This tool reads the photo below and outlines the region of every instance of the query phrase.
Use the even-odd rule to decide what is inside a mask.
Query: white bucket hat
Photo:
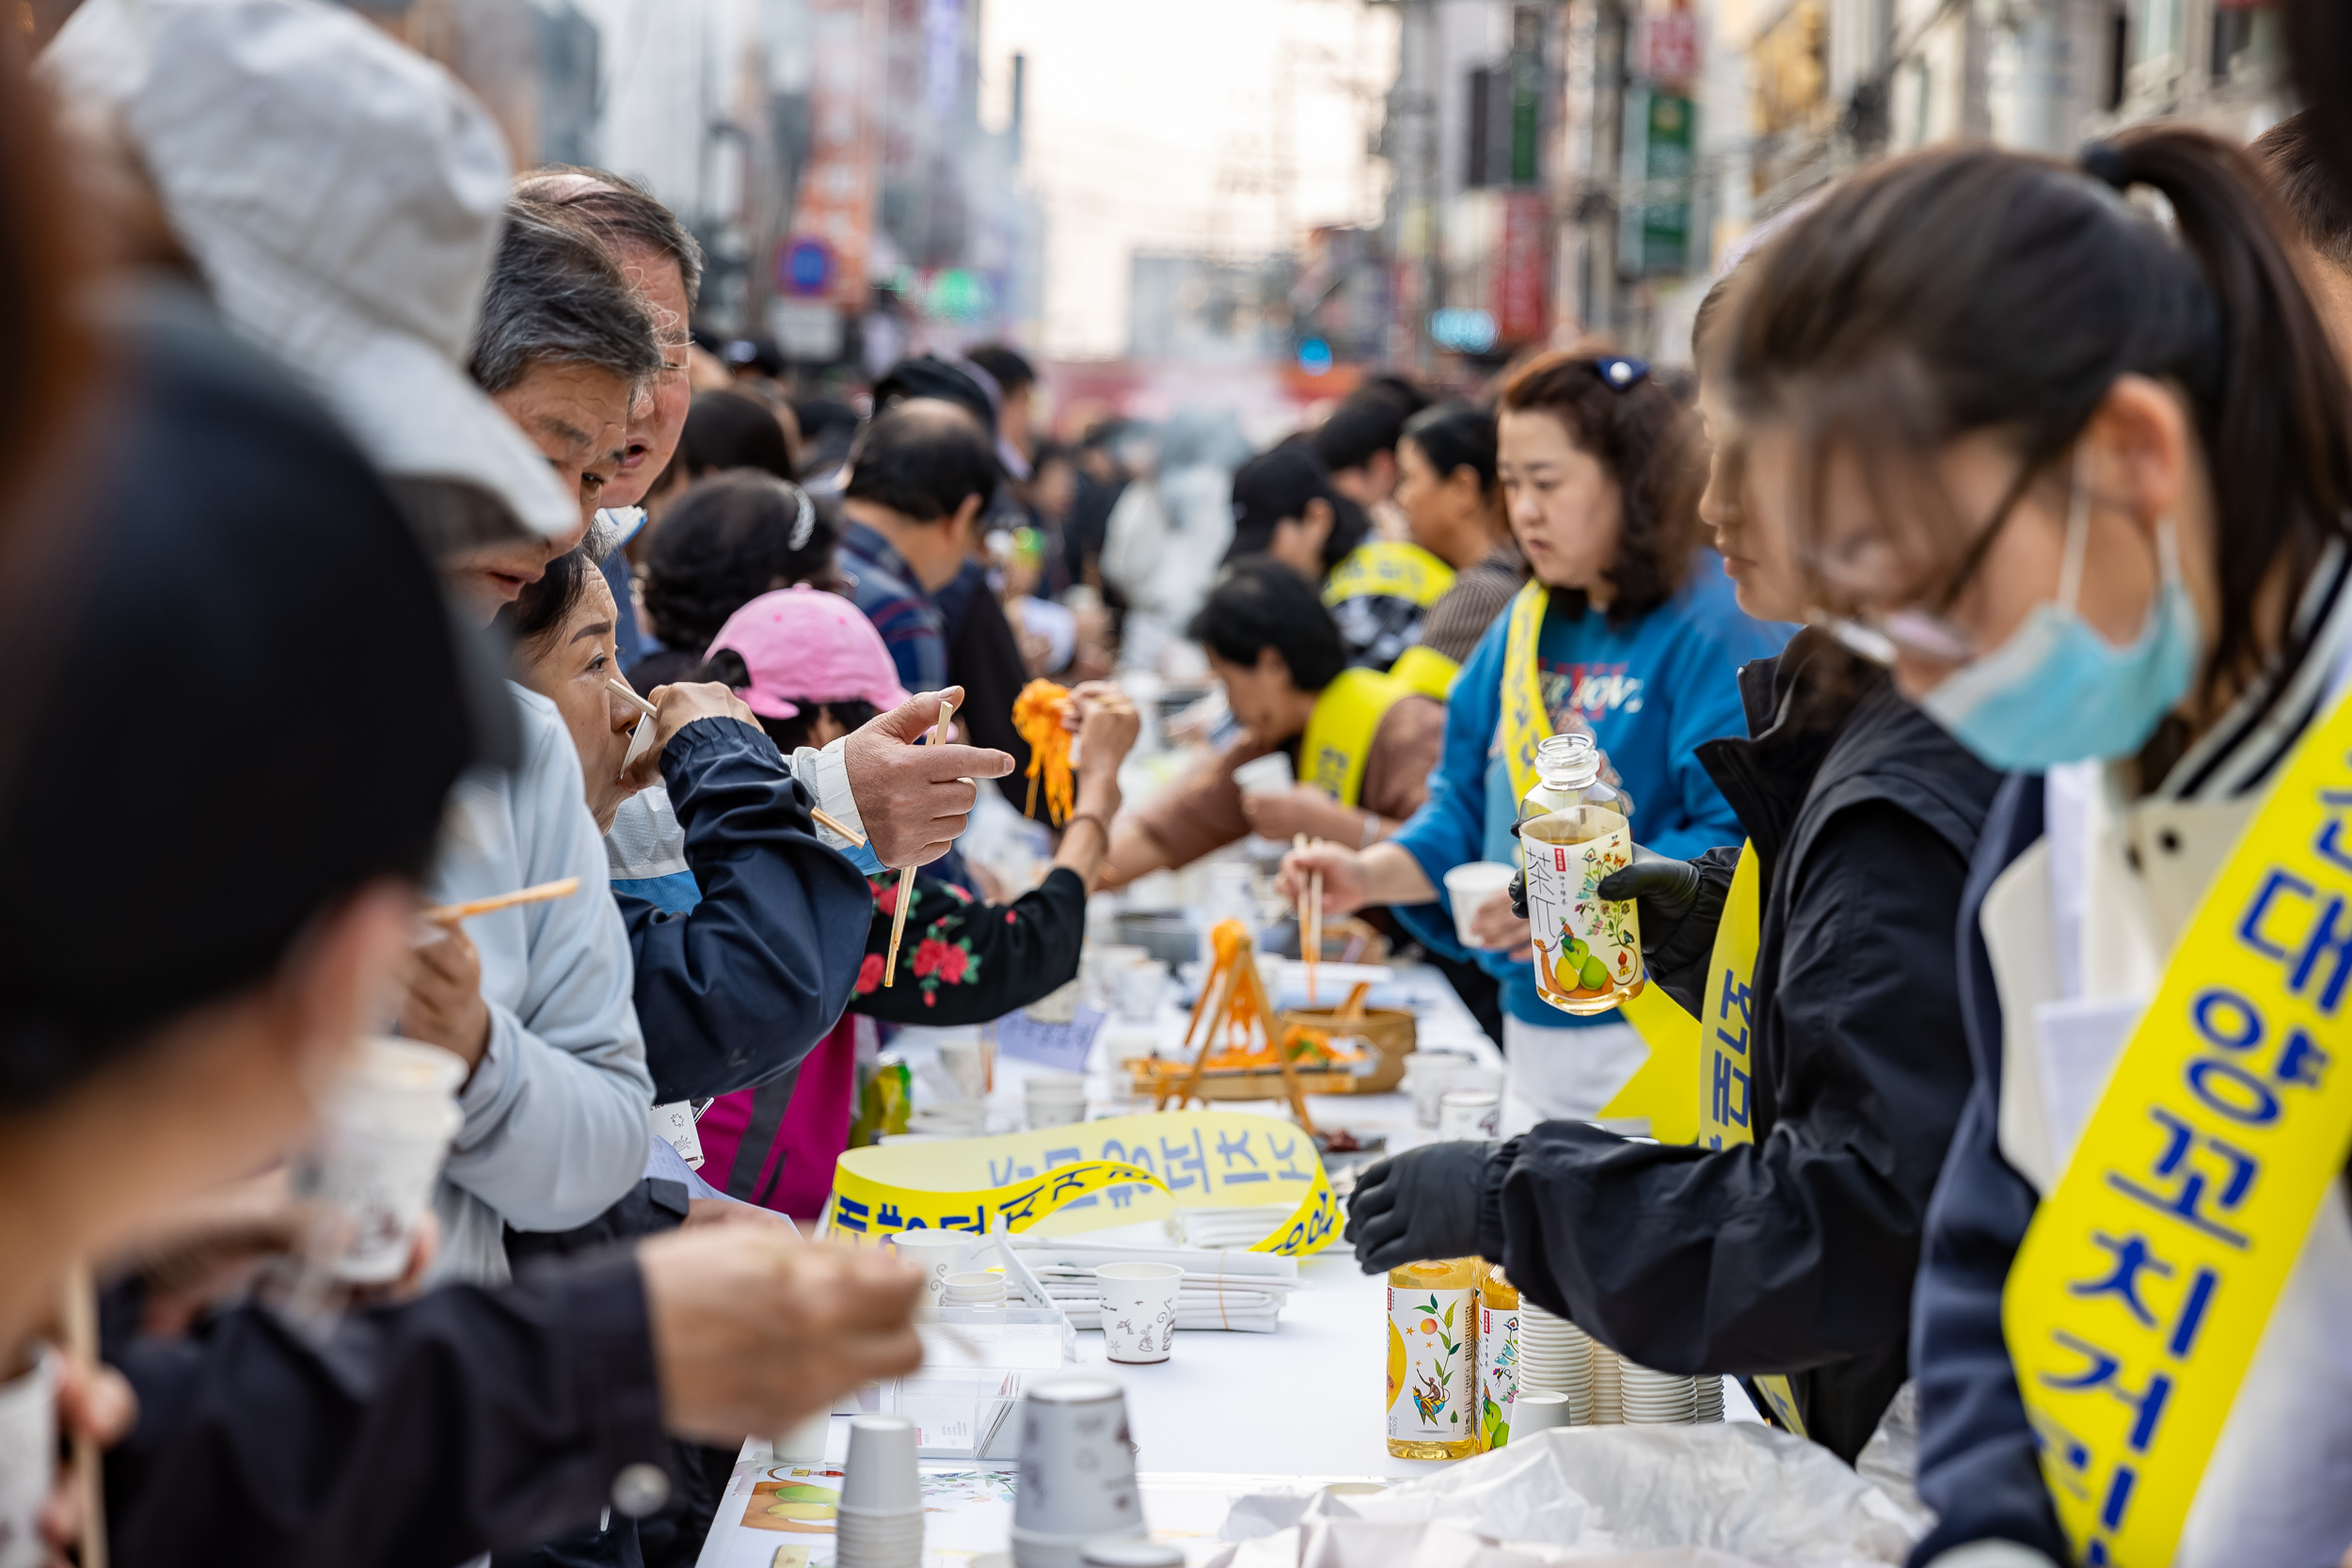
[[[526,437],[469,379],[464,369],[499,235],[511,171],[499,130],[486,111],[450,75],[342,8],[312,0],[89,0],[62,29],[42,60],[68,103],[113,108],[154,182],[176,234],[198,262],[227,320],[304,374],[386,474],[466,482],[501,499],[531,532],[556,538],[579,529],[579,508]]]

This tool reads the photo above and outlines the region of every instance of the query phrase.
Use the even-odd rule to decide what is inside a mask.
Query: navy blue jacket
[[[2071,1556],[2043,1483],[2000,1320],[2006,1275],[2038,1204],[2037,1191],[2001,1155],[1996,1137],[2002,1078],[2002,1013],[1979,916],[1986,893],[2006,868],[2043,835],[2043,779],[2021,774],[2008,779],[1986,823],[1964,892],[1959,932],[1961,1010],[1976,1075],[1929,1209],[1927,1241],[1914,1303],[1913,1354],[1916,1370],[1919,1432],[1917,1491],[1940,1520],[1910,1560],[1923,1565],[1943,1550],[1979,1539],[2003,1539],[2033,1546],[2061,1563]]]
[[[1957,1019],[1951,931],[1978,833],[1999,780],[1871,670],[1816,632],[1800,633],[1778,657],[1747,664],[1739,678],[1752,736],[1708,740],[1697,753],[1756,848],[1762,874],[1748,1101],[1755,1142],[1720,1150],[1629,1141],[1587,1123],[1549,1122],[1505,1145],[1489,1165],[1480,1218],[1481,1255],[1500,1260],[1523,1294],[1644,1365],[1678,1372],[1788,1373],[1810,1436],[1851,1462],[1905,1378],[1912,1287],[1929,1197],[1969,1080],[1968,1057]],[[1732,853],[1713,850],[1701,863],[1713,897],[1697,912],[1688,973],[1652,970],[1663,989],[1694,1010]]]
[[[662,751],[661,768],[700,898],[687,913],[670,911],[619,885],[613,891],[628,928],[636,968],[635,999],[658,1103],[707,1098],[765,1084],[793,1070],[838,1020],[850,999],[865,952],[871,901],[866,879],[852,864],[816,836],[807,798],[772,740],[758,727],[731,719],[701,719],[681,728]]]

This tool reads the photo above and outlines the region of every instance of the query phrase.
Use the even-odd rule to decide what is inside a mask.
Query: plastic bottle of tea
[[[1391,1270],[1388,1275],[1387,1448],[1392,1457],[1435,1461],[1468,1457],[1479,1451],[1475,1364],[1477,1346],[1478,1259],[1465,1259],[1411,1263]]]
[[[1499,1265],[1481,1262],[1479,1277],[1478,1395],[1480,1448],[1484,1452],[1507,1445],[1518,1389],[1519,1296]]]
[[[1588,734],[1546,737],[1536,751],[1537,782],[1522,801],[1519,832],[1524,858],[1534,967],[1543,1000],[1571,1014],[1604,1013],[1641,990],[1645,982],[1636,909],[1632,902],[1601,900],[1595,890],[1600,879],[1632,863],[1633,843],[1629,823],[1633,802],[1600,777],[1603,754]]]

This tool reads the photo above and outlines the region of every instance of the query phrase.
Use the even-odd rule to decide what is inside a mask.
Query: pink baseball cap
[[[850,599],[803,584],[755,597],[731,615],[705,655],[706,661],[722,649],[738,653],[749,670],[751,684],[739,693],[755,713],[779,720],[797,716],[802,703],[817,705],[857,698],[887,712],[911,697],[898,684],[895,665],[878,631]]]

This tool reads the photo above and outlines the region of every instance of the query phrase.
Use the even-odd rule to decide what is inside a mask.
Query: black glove
[[[1508,892],[1512,911],[1517,918],[1523,920],[1529,919],[1525,874],[1522,867],[1514,877],[1508,885]]]
[[[1417,1261],[1470,1257],[1478,1250],[1478,1209],[1488,1164],[1500,1147],[1498,1143],[1461,1141],[1423,1145],[1372,1165],[1362,1173],[1350,1202],[1344,1238],[1356,1246],[1359,1265],[1368,1275]]]
[[[1601,879],[1595,890],[1600,897],[1611,901],[1636,901],[1642,947],[1645,958],[1668,946],[1699,900],[1703,881],[1696,868],[1689,861],[1661,856],[1636,844],[1633,863]]]

